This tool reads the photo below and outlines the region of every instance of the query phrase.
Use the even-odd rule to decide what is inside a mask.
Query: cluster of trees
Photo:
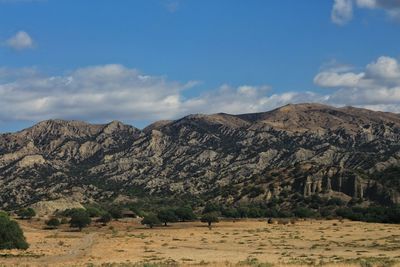
[[[372,222],[400,223],[400,205],[386,206],[381,206],[359,207],[363,200],[357,199],[352,199],[348,203],[339,198],[327,198],[316,195],[308,197],[303,197],[300,193],[292,196],[292,205],[288,205],[287,199],[283,198],[274,198],[267,202],[234,205],[230,206],[210,202],[205,204],[203,214],[214,213],[219,217],[232,218],[264,218],[268,217],[277,218],[330,218],[347,218],[353,220]]]
[[[86,227],[91,224],[92,220],[90,214],[86,209],[81,209],[76,208],[72,209],[68,209],[64,211],[57,214],[56,213],[56,217],[51,218],[47,221],[46,222],[48,229],[54,229],[58,228],[61,224],[64,224],[69,223],[70,227],[73,228],[77,228],[81,231],[84,227]]]
[[[292,197],[296,204],[291,206],[286,205],[284,198],[274,198],[267,202],[251,203],[247,204],[231,205],[232,206],[210,202],[203,204],[203,210],[200,216],[200,220],[210,225],[218,221],[220,217],[229,218],[265,218],[269,217],[276,218],[322,218],[332,218],[340,216],[335,211],[347,205],[357,205],[358,201],[354,200],[347,203],[338,198],[323,198],[317,195],[309,197],[304,197],[299,194]],[[144,218],[141,223],[152,228],[157,225],[172,223],[179,221],[188,221],[197,219],[190,206],[185,206],[180,208],[164,208],[152,209],[152,212],[139,212]]]
[[[198,219],[193,210],[190,206],[186,205],[186,206],[175,208],[162,208],[157,211],[157,213],[151,212],[145,214],[141,223],[151,228],[155,226],[163,224],[165,226],[170,223],[181,221],[181,222],[190,221]],[[204,209],[203,213],[200,219],[202,222],[207,223],[210,228],[213,223],[219,222],[219,218],[220,214],[217,212]]]
[[[57,216],[61,217],[64,219],[53,218],[46,222],[47,226],[51,228],[56,228],[63,222],[66,217],[69,218],[68,222],[72,228],[77,228],[81,231],[85,227],[89,226],[91,223],[93,218],[97,218],[96,221],[102,223],[104,226],[114,218],[117,219],[122,217],[121,211],[115,214],[114,213],[115,217],[109,212],[105,210],[99,208],[91,207],[87,207],[84,209],[80,209],[76,208],[72,209],[68,209],[64,211],[57,214]]]
[[[143,214],[143,219],[141,223],[150,227],[153,228],[154,226],[164,224],[165,227],[169,223],[171,223],[181,221],[181,222],[190,221],[197,219],[196,215],[195,215],[191,206],[186,205],[181,207],[175,208],[168,207],[159,209],[157,212],[150,212]]]
[[[30,219],[37,215],[36,214],[35,210],[31,208],[23,208],[19,209],[16,213],[19,217],[21,219]]]
[[[361,207],[356,206],[354,207],[345,207],[336,210],[337,217],[338,216],[352,220],[359,221],[373,222],[382,223],[393,223],[400,224],[400,205],[393,205],[386,207],[379,206]]]

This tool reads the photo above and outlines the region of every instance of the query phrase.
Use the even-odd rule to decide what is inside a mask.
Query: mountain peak
[[[374,202],[377,198],[400,204],[400,189],[395,182],[390,186],[383,182],[373,180],[373,173],[387,169],[392,166],[400,166],[400,155],[398,146],[400,138],[400,118],[397,114],[372,111],[349,107],[339,108],[313,103],[287,105],[268,112],[238,115],[220,113],[208,115],[199,114],[191,115],[175,121],[160,121],[148,126],[142,131],[118,121],[113,121],[107,124],[94,125],[79,121],[49,120],[17,133],[0,136],[0,205],[26,205],[44,199],[60,198],[73,193],[74,188],[82,188],[82,199],[104,200],[120,194],[143,193],[180,196],[185,194],[212,197],[214,188],[227,192],[228,196],[219,196],[221,201],[250,201],[253,196],[240,189],[246,184],[261,188],[259,199],[268,200],[268,197],[281,197],[278,193],[290,187],[290,194],[300,193],[304,196],[333,192],[348,198],[364,198]],[[238,190],[229,190],[226,185],[232,186]],[[154,129],[162,133],[154,133]]]

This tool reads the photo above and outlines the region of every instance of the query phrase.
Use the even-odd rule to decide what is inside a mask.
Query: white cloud
[[[183,114],[198,113],[217,113],[221,112],[235,114],[262,112],[290,103],[296,103],[322,101],[323,97],[311,92],[287,92],[279,94],[272,94],[269,86],[250,86],[248,85],[236,87],[232,87],[228,85],[224,85],[217,89],[206,93],[198,97],[187,100],[183,105]]]
[[[48,118],[71,118],[92,120],[105,119],[153,119],[165,116],[170,117],[179,112],[182,91],[193,86],[193,81],[185,84],[167,80],[163,77],[147,76],[141,75],[136,69],[129,69],[117,64],[97,66],[78,69],[65,76],[45,76],[38,73],[17,78],[13,80],[2,78],[7,81],[0,85],[0,120],[10,118],[28,120],[40,120]]]
[[[344,25],[345,24],[352,19],[353,13],[353,7],[352,0],[334,0],[334,3],[331,14],[331,18],[333,22],[340,25]]]
[[[6,45],[16,50],[21,50],[25,49],[32,48],[34,47],[34,43],[32,38],[31,37],[27,32],[23,31],[20,31],[15,34],[15,35],[11,37],[6,41]]]
[[[376,0],[356,0],[357,5],[362,8],[368,8],[372,9],[377,7],[377,5]]]
[[[193,81],[183,83],[170,80],[162,76],[145,75],[137,70],[114,64],[88,67],[76,69],[65,75],[57,76],[44,75],[34,68],[14,69],[0,68],[0,122],[24,120],[36,121],[54,118],[87,120],[94,122],[115,120],[131,121],[152,121],[162,119],[172,119],[195,113],[214,113],[223,112],[235,114],[267,111],[289,103],[318,102],[336,106],[351,105],[378,110],[400,112],[400,88],[399,63],[395,58],[381,57],[367,65],[364,70],[356,72],[344,67],[325,69],[316,75],[314,81],[318,86],[331,88],[326,94],[313,92],[298,92],[294,91],[274,93],[269,86],[256,86],[246,85],[235,87],[223,85],[214,90],[209,90],[197,96],[188,97],[186,91],[192,89],[197,83]]]
[[[393,58],[382,56],[375,62],[368,64],[366,68],[368,75],[374,78],[387,80],[389,81],[393,80],[398,81],[400,82],[400,66],[397,60]]]
[[[382,56],[375,61],[367,65],[364,71],[358,73],[352,72],[337,72],[333,71],[327,72],[322,72],[316,75],[314,81],[318,86],[331,88],[336,90],[327,98],[327,103],[338,105],[349,105],[360,106],[382,110],[400,112],[400,69],[399,62],[393,58]]]
[[[317,75],[314,79],[314,83],[320,85],[318,86],[327,87],[340,87],[338,86],[347,87],[353,87],[357,85],[364,76],[366,74],[362,73],[357,74],[351,73],[339,73],[332,71],[326,71],[318,74]]]
[[[310,93],[303,93],[289,92],[281,94],[272,94],[269,86],[253,86],[247,85],[236,87],[225,85],[196,97],[184,97],[184,90],[190,90],[197,82],[182,83],[171,81],[164,77],[145,75],[134,69],[130,69],[118,64],[102,65],[77,69],[64,76],[45,76],[35,69],[14,69],[0,68],[0,121],[24,120],[35,121],[53,118],[78,119],[92,121],[104,121],[116,119],[128,121],[137,121],[175,118],[192,113],[214,113],[218,112],[241,113],[265,111],[288,103],[305,102],[317,99],[317,95]]]
[[[400,19],[400,0],[334,0],[331,17],[332,21],[333,22],[340,25],[344,25],[352,19],[353,15],[353,7],[355,6],[359,8],[364,8],[373,10],[377,9],[381,9],[385,11],[390,17],[396,19]]]

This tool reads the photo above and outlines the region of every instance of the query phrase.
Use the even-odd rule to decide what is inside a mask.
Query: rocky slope
[[[354,198],[383,203],[400,203],[400,177],[392,176],[386,179],[382,173],[400,165],[400,115],[349,107],[337,108],[316,104],[300,104],[286,106],[264,113],[237,115],[222,114],[206,115],[190,115],[179,120],[157,122],[142,130],[114,121],[105,125],[93,125],[82,122],[55,120],[45,121],[19,132],[0,135],[0,207],[9,208],[65,197],[82,202],[109,200],[117,198],[133,198],[147,195],[196,197],[206,200],[211,199],[228,203],[252,201],[267,201],[274,197],[287,197],[296,193],[305,196],[316,194],[340,197],[347,200]]]

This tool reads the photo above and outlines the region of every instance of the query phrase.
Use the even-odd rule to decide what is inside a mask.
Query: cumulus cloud
[[[335,89],[329,96],[326,102],[336,105],[348,105],[361,106],[377,110],[400,112],[400,66],[398,61],[394,58],[383,56],[375,61],[367,65],[363,71],[357,73],[352,71],[344,72],[329,70],[318,73],[314,79],[315,84],[319,86]]]
[[[144,120],[151,120],[174,118],[192,113],[209,113],[218,112],[239,113],[263,111],[288,103],[303,102],[313,98],[311,93],[299,93],[271,94],[269,86],[242,86],[235,88],[226,85],[196,97],[184,97],[184,91],[189,90],[197,84],[193,81],[182,83],[169,80],[165,77],[145,75],[134,69],[127,68],[117,64],[95,66],[77,69],[64,76],[49,76],[41,74],[37,69],[14,69],[0,68],[0,121],[21,120],[35,121],[53,118],[78,119],[93,121],[100,121],[118,119],[127,121]]]
[[[377,61],[367,65],[366,70],[367,74],[369,77],[382,80],[399,82],[400,84],[400,65],[398,61],[396,59],[388,57],[382,56],[384,57],[380,57]]]
[[[251,86],[247,85],[236,87],[232,87],[228,85],[222,85],[220,88],[206,93],[198,97],[187,100],[184,104],[184,109],[185,114],[194,113],[216,113],[223,112],[233,114],[237,114],[259,112],[263,112],[290,103],[315,102],[322,102],[325,97],[311,92],[286,92],[278,94],[272,92],[271,88],[267,86]]]
[[[345,24],[352,19],[353,13],[353,5],[352,0],[334,0],[334,3],[331,14],[331,18],[334,23],[341,25]]]
[[[381,57],[366,66],[363,71],[356,72],[347,67],[334,67],[323,70],[314,77],[315,85],[331,89],[325,93],[292,91],[276,93],[268,86],[258,86],[246,85],[235,87],[224,85],[196,96],[188,97],[186,91],[194,88],[198,82],[192,81],[184,83],[171,80],[163,76],[146,75],[137,70],[117,64],[94,66],[76,69],[64,75],[56,76],[45,75],[35,68],[14,69],[0,68],[0,122],[24,120],[25,121],[37,121],[55,118],[84,120],[94,122],[102,122],[116,119],[130,122],[141,121],[153,121],[161,119],[173,119],[193,113],[214,113],[223,112],[236,114],[266,111],[290,103],[317,102],[336,106],[351,105],[378,110],[400,112],[400,72],[399,63],[395,58]]]
[[[332,21],[333,22],[340,25],[344,25],[352,19],[353,15],[353,7],[355,6],[359,8],[364,8],[373,10],[378,9],[384,10],[390,17],[396,19],[400,19],[400,0],[334,0],[331,17]]]
[[[23,31],[20,31],[15,34],[15,35],[11,37],[6,41],[6,45],[16,50],[20,50],[32,48],[34,47],[34,43],[32,38],[31,37],[27,32]]]
[[[339,73],[332,71],[327,71],[319,73],[314,79],[314,82],[320,86],[325,87],[340,87],[338,86],[347,87],[352,87],[357,85],[364,76],[364,73],[354,74],[356,73]]]
[[[140,118],[149,119],[157,118],[162,115],[168,117],[178,112],[182,91],[193,86],[192,82],[185,84],[167,80],[163,77],[146,76],[133,69],[129,69],[120,65],[112,64],[101,66],[96,66],[78,69],[64,76],[46,76],[34,71],[22,76],[12,79],[13,71],[3,69],[3,81],[0,85],[0,116],[2,120],[9,118],[28,120],[40,120],[50,118],[71,118],[93,120],[102,118],[109,119],[136,119]]]

